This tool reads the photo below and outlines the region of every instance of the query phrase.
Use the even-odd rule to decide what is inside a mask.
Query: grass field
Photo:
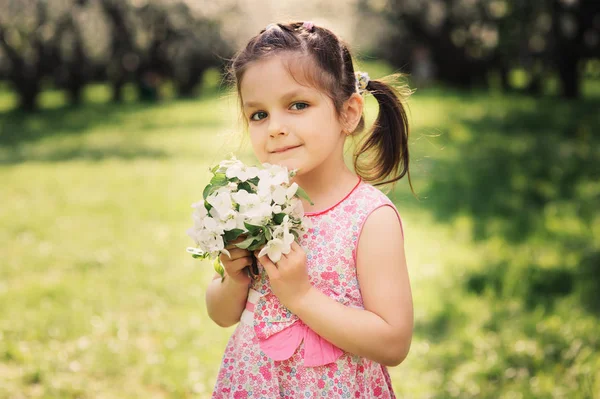
[[[88,103],[78,110],[65,107],[58,92],[44,93],[42,111],[29,116],[9,111],[15,98],[5,90],[0,93],[0,392],[0,398],[209,398],[225,345],[234,328],[221,329],[207,317],[203,292],[213,273],[209,265],[192,259],[184,250],[192,242],[184,232],[191,224],[191,203],[200,198],[210,165],[232,152],[253,163],[248,143],[238,131],[235,99],[220,95],[214,82],[199,99],[147,105],[129,101],[121,105],[106,104],[107,91],[99,85],[87,90]],[[599,249],[592,237],[600,237],[600,218],[595,210],[600,192],[597,167],[599,156],[597,98],[575,103],[487,93],[460,93],[452,90],[430,89],[415,92],[410,102],[412,130],[412,177],[419,199],[413,197],[405,180],[390,193],[404,220],[408,261],[414,297],[416,329],[411,352],[404,364],[389,370],[399,398],[594,398],[600,390],[600,339],[594,280],[580,270],[596,274]],[[374,64],[366,68],[374,77],[385,69]],[[366,116],[371,120],[376,112],[371,98]],[[570,278],[571,285],[565,289],[561,283]]]

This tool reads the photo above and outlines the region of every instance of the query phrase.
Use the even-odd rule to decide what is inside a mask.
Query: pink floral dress
[[[251,284],[246,307],[239,323],[227,344],[213,393],[213,399],[230,398],[395,398],[387,368],[379,363],[343,351],[319,336],[282,305],[271,291],[267,274],[259,263],[260,277]],[[378,189],[360,180],[352,191],[336,205],[319,213],[306,213],[313,223],[313,228],[301,238],[300,244],[307,252],[307,265],[311,284],[334,299],[347,306],[364,308],[356,272],[357,243],[364,223],[371,212],[383,206],[389,206],[396,210],[392,202]]]

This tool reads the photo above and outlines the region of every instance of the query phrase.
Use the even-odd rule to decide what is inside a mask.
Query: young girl
[[[355,74],[350,53],[346,45],[331,31],[308,22],[272,24],[252,39],[233,61],[232,68],[253,149],[259,161],[300,170],[293,180],[306,190],[315,205],[303,203],[313,226],[276,265],[266,257],[259,258],[259,278],[251,280],[243,269],[253,262],[248,251],[231,247],[231,257],[220,256],[227,275],[223,282],[217,274],[207,289],[206,300],[209,315],[220,326],[227,327],[240,322],[227,345],[212,398],[395,398],[386,366],[398,366],[408,354],[413,330],[412,298],[404,251],[402,224],[394,204],[369,182],[379,183],[397,181],[408,172],[408,123],[401,100],[391,87],[364,74]],[[345,140],[364,128],[362,92],[370,92],[379,102],[379,117],[356,155],[354,172],[345,165],[343,154]],[[362,164],[357,156],[364,153],[370,156],[368,163]]]

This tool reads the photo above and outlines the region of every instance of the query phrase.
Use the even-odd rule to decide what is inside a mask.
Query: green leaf
[[[214,175],[220,167],[220,165],[218,164],[214,166],[210,169],[210,172]]]
[[[251,236],[243,241],[234,245],[242,249],[248,249],[257,239],[257,237],[255,236]]]
[[[210,194],[213,188],[214,187],[210,184],[209,184],[204,188],[203,193],[203,199],[206,200]]]
[[[273,221],[276,223],[274,224],[280,225],[283,221],[286,215],[285,213],[278,213],[273,216]]]
[[[246,181],[251,183],[255,186],[257,186],[259,181],[259,177],[256,177],[249,179]]]
[[[300,187],[299,186],[295,195],[300,198],[302,198],[306,200],[312,205],[314,205],[314,204],[310,199],[306,192]]]
[[[258,241],[247,248],[250,251],[254,251],[261,248],[265,245],[267,241],[265,237],[263,236],[262,235]]]
[[[253,193],[254,191],[250,184],[247,182],[243,182],[239,184],[238,185],[238,190],[244,190],[248,192],[249,193]]]
[[[216,173],[213,177],[210,182],[210,184],[214,186],[221,187],[227,185],[229,182],[225,174],[226,173]]]
[[[220,261],[220,258],[218,257],[214,260],[213,265],[214,269],[221,277],[223,281],[224,278],[224,269]]]
[[[269,241],[273,238],[271,230],[267,227],[263,227],[263,229],[262,230],[266,240]]]
[[[244,222],[245,227],[246,227],[252,236],[255,236],[261,232],[262,228],[262,226],[258,226],[250,224],[246,222]]]
[[[225,243],[228,243],[234,240],[244,233],[245,231],[241,229],[232,229],[234,230],[226,231],[225,231],[224,235],[224,239]]]

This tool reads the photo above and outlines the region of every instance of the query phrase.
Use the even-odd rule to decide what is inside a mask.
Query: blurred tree
[[[53,72],[60,65],[59,42],[63,34],[71,25],[71,17],[66,11],[66,1],[54,1],[52,9],[45,0],[34,1],[30,0],[21,1],[7,0],[1,0],[0,7],[4,12],[0,17],[0,46],[6,58],[5,62],[6,77],[19,96],[19,107],[29,112],[37,108],[36,100],[41,89],[42,79]]]
[[[172,79],[179,96],[191,96],[207,68],[223,64],[216,54],[226,55],[232,52],[221,38],[219,22],[194,13],[185,1],[132,1],[100,0],[103,10],[112,26],[111,39],[111,54],[108,75],[113,85],[113,100],[120,101],[122,97],[122,87],[127,80],[135,80],[141,98],[149,100],[156,99],[158,86],[162,79]]]
[[[0,68],[1,78],[9,80],[19,97],[19,108],[30,111],[36,109],[36,100],[45,79],[52,78],[56,86],[65,90],[72,105],[79,103],[86,83],[91,80],[108,80],[112,87],[112,99],[117,102],[123,100],[123,88],[128,81],[136,84],[140,100],[156,100],[159,96],[159,85],[166,80],[172,80],[178,96],[192,96],[206,69],[223,65],[223,58],[232,54],[232,50],[222,38],[218,11],[230,12],[232,5],[223,6],[210,16],[202,14],[198,8],[192,9],[187,0],[53,0],[51,4],[46,0],[0,0]]]
[[[77,20],[78,15],[80,11],[78,6],[84,6],[87,0],[78,0],[74,3],[72,11],[64,16],[64,22],[61,26],[62,29],[57,34],[57,57],[58,64],[54,71],[55,80],[57,86],[66,89],[69,101],[73,105],[80,105],[82,98],[82,93],[85,86],[90,78],[90,61],[86,51],[86,46],[80,24]]]
[[[167,3],[163,2],[148,2],[139,11],[142,23],[142,31],[148,39],[148,44],[141,57],[138,79],[144,86],[161,77],[172,79],[177,95],[181,97],[188,97],[193,95],[195,89],[201,81],[205,71],[212,67],[219,67],[223,65],[222,57],[230,55],[232,50],[226,42],[222,39],[220,22],[194,12],[186,2]]]
[[[553,20],[552,31],[556,49],[553,53],[554,61],[557,66],[562,86],[563,96],[571,98],[580,97],[580,78],[582,67],[580,61],[587,58],[600,57],[600,2],[596,0],[555,0],[551,3]]]
[[[127,2],[116,0],[100,0],[100,4],[111,25],[110,40],[111,53],[107,65],[107,75],[112,85],[112,100],[119,103],[123,98],[123,87],[132,74],[139,66],[139,55],[135,48],[135,31],[130,21],[129,8]]]
[[[391,33],[380,45],[379,54],[397,66],[413,71],[415,56],[423,53],[423,47],[430,53],[439,79],[444,82],[463,87],[486,83],[490,71],[499,72],[504,88],[509,86],[508,71],[517,66],[525,67],[529,73],[528,92],[539,93],[543,90],[542,80],[548,72],[556,72],[560,78],[563,97],[575,97],[579,95],[581,60],[600,56],[600,2],[593,0],[542,0],[534,2],[526,0],[359,0],[359,12],[379,15],[391,26]]]

